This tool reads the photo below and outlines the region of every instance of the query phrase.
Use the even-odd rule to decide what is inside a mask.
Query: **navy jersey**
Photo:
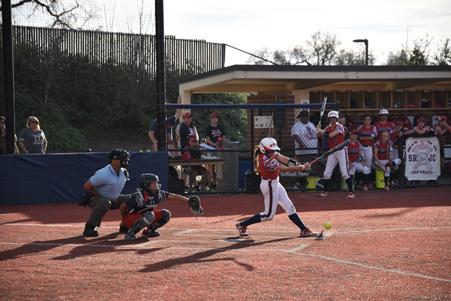
[[[160,204],[164,202],[167,198],[169,196],[169,192],[160,190],[157,196],[152,195],[148,195],[146,192],[141,189],[137,189],[136,193],[131,194],[131,198],[126,201],[128,213],[138,212],[148,210],[152,210]]]

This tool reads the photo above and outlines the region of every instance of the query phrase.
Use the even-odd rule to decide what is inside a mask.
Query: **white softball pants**
[[[326,166],[324,173],[324,179],[328,180],[331,179],[332,174],[334,169],[338,162],[340,168],[341,174],[344,179],[348,179],[349,178],[348,167],[348,159],[347,148],[345,148],[335,152],[328,156]]]
[[[365,163],[354,161],[356,162],[349,162],[349,175],[353,176],[357,170],[357,172],[360,172],[366,175],[371,173],[371,168],[368,167],[363,164]]]
[[[373,148],[370,146],[362,146],[363,161],[363,165],[368,168],[371,173],[372,162],[373,156]]]
[[[385,165],[390,161],[388,160],[378,160],[380,161],[375,161],[375,165],[383,170],[384,170],[384,177],[389,177],[391,172],[391,171],[390,167],[386,167]],[[401,162],[401,160],[399,159],[394,159],[392,162],[397,166],[399,166]]]
[[[284,210],[288,215],[296,213],[296,210],[285,189],[280,183],[279,178],[272,180],[268,180],[262,179],[260,185],[260,189],[264,197],[264,204],[265,208],[263,212],[260,213],[261,217],[261,221],[268,221],[272,219],[276,213],[277,207],[279,203]]]

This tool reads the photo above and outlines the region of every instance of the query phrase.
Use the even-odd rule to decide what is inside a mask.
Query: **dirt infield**
[[[260,195],[235,195],[202,197],[206,213],[204,217],[196,218],[191,215],[186,205],[176,201],[168,201],[164,207],[171,210],[173,217],[167,227],[161,228],[161,237],[150,239],[141,238],[132,242],[125,242],[122,235],[118,233],[119,211],[112,211],[106,216],[98,238],[84,238],[80,236],[89,210],[73,204],[55,204],[0,207],[0,270],[1,274],[0,299],[5,300],[156,300],[451,300],[451,188],[413,189],[384,192],[359,193],[355,200],[347,200],[344,193],[332,193],[326,201],[314,193],[289,193],[305,223],[318,232],[325,221],[331,221],[333,225],[325,240],[317,241],[311,238],[298,238],[299,231],[280,210],[273,221],[254,225],[249,228],[250,238],[240,239],[234,227],[236,222],[262,210],[263,203]]]

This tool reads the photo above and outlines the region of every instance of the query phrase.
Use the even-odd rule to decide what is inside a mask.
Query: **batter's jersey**
[[[305,124],[299,121],[297,121],[291,129],[291,136],[295,135],[299,136],[303,144],[302,148],[297,141],[294,141],[295,145],[295,151],[296,155],[300,155],[315,154],[317,153],[318,143],[317,132],[316,128],[313,123],[309,122]],[[308,149],[302,149],[306,147]]]
[[[136,192],[132,194],[130,199],[126,200],[127,207],[128,213],[138,212],[146,210],[152,210],[160,204],[164,202],[167,198],[169,196],[169,192],[160,190],[158,195],[149,195],[143,190],[138,188]]]
[[[392,122],[388,121],[384,123],[383,123],[380,121],[379,121],[375,123],[375,128],[376,126],[378,138],[380,138],[382,132],[386,131],[389,133],[389,137],[392,137],[393,131],[394,133],[395,126]]]
[[[361,145],[366,147],[370,146],[371,148],[374,144],[375,140],[377,136],[377,130],[375,126],[374,125],[370,125],[370,127],[366,127],[365,125],[362,125],[357,128],[357,131],[358,139]]]
[[[350,162],[354,162],[359,160],[361,153],[361,144],[357,141],[351,141],[348,145],[347,147],[348,151],[348,157]]]
[[[375,147],[378,149],[377,158],[378,156],[378,160],[390,160],[390,154],[393,150],[393,143],[390,141],[384,143],[380,140],[379,140],[375,143]]]
[[[328,140],[328,148],[330,149],[344,142],[345,130],[342,124],[338,123],[335,123],[337,124],[333,127],[330,125],[327,126],[324,131],[328,133],[330,136],[330,133],[337,129],[339,133],[335,136],[331,138],[329,135]]]
[[[273,180],[277,178],[278,177],[280,172],[278,166],[279,168],[280,163],[279,162],[276,158],[276,154],[275,152],[272,156],[268,156],[265,154],[260,153],[258,156],[259,166],[259,172],[262,178],[266,180]]]

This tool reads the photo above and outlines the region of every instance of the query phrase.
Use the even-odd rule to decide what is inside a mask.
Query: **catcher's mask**
[[[125,150],[121,149],[116,149],[112,151],[111,151],[109,155],[109,159],[110,163],[112,160],[120,160],[120,163],[121,167],[126,168],[129,166],[129,161],[130,157],[129,153]]]
[[[156,196],[160,193],[159,192],[161,185],[159,182],[159,179],[157,175],[150,173],[144,173],[140,175],[139,180],[139,187],[145,191],[147,193],[151,195]],[[156,188],[152,189],[149,185],[153,182],[156,182]]]

